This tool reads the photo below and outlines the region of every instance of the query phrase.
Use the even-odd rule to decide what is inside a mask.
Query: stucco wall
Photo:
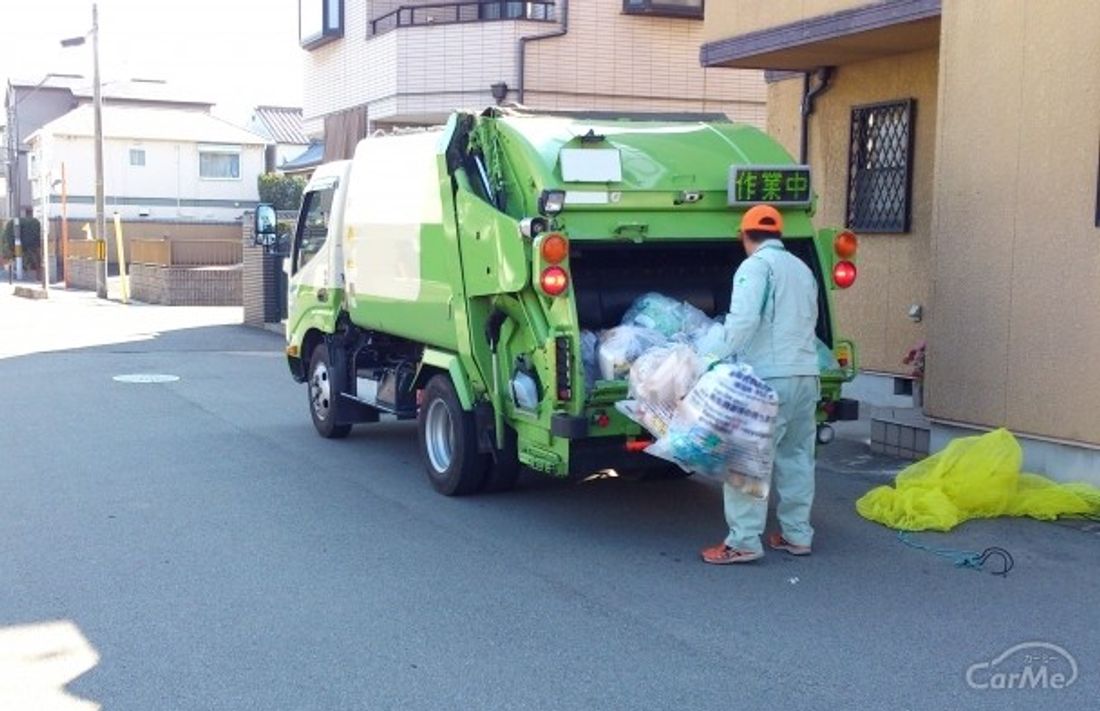
[[[1100,352],[1100,229],[1094,226],[1100,122],[1100,4],[1066,0],[1039,3],[1020,0],[951,0],[944,2],[942,61],[933,251],[935,274],[930,316],[927,409],[935,417],[988,426],[1007,425],[1017,431],[1100,445],[1100,419],[1095,415],[1100,389],[1095,360]]]
[[[622,0],[575,0],[571,3],[569,33],[565,36],[528,45],[527,105],[553,109],[597,109],[662,111],[725,112],[735,119],[763,126],[766,94],[761,71],[718,68],[703,69],[699,63],[699,48],[703,40],[703,21],[689,19],[622,14]]]
[[[514,101],[518,84],[517,45],[521,36],[546,33],[557,28],[555,23],[523,21],[472,22],[461,24],[408,27],[367,39],[368,20],[393,5],[357,0],[347,0],[344,37],[305,54],[304,128],[313,136],[323,132],[321,116],[366,103],[372,123],[439,121],[456,108],[482,108],[493,103],[489,85],[498,82],[508,83]],[[762,126],[765,94],[761,72],[700,68],[698,54],[703,35],[703,22],[698,20],[622,15],[622,0],[574,0],[570,5],[570,28],[566,36],[528,45],[525,103],[539,108],[641,111],[718,111]]]
[[[199,144],[194,142],[136,141],[109,138],[104,140],[104,181],[108,215],[118,211],[124,219],[232,221],[258,200],[257,177],[264,169],[264,147],[260,145],[233,146],[240,149],[240,177],[236,179],[204,179],[199,176]],[[69,200],[68,213],[72,219],[94,219],[95,174],[93,162],[88,158],[94,154],[94,140],[89,137],[51,137],[42,140],[41,154],[51,181],[60,179],[61,163],[65,164]],[[130,165],[130,149],[145,150],[145,166]],[[60,215],[60,204],[51,205],[51,217]],[[52,189],[55,201],[59,199],[60,185]],[[127,199],[126,204],[115,204],[115,196]],[[44,189],[46,172],[38,187]]]
[[[858,256],[859,278],[852,288],[834,293],[839,318],[838,333],[854,338],[859,347],[863,369],[897,373],[907,372],[901,361],[910,346],[924,337],[924,326],[908,320],[908,310],[913,303],[927,306],[930,272],[933,173],[937,106],[937,52],[933,50],[901,55],[838,67],[827,92],[819,96],[810,124],[809,157],[820,202],[815,222],[820,226],[844,226],[846,211],[851,110],[854,106],[898,99],[915,98],[912,209],[911,232],[904,234],[862,234]],[[777,82],[769,86],[767,132],[777,138],[796,158],[799,150],[802,80],[798,78]]]
[[[842,10],[873,4],[875,0],[768,0],[710,0],[705,7],[705,24],[703,41],[712,41],[799,21],[815,16],[833,13]]]

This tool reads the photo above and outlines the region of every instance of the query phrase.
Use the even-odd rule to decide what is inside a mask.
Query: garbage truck
[[[647,469],[658,461],[642,453],[651,437],[614,407],[628,396],[624,380],[586,381],[581,355],[581,333],[616,327],[636,297],[651,291],[681,299],[715,318],[728,311],[733,273],[746,254],[737,237],[741,214],[750,205],[765,201],[782,210],[787,248],[810,266],[820,286],[817,336],[836,356],[823,368],[819,439],[828,439],[830,422],[858,417],[858,403],[841,398],[841,385],[855,376],[856,345],[838,336],[831,293],[854,282],[857,239],[851,232],[813,226],[815,202],[810,171],[763,132],[716,115],[648,116],[537,113],[497,107],[481,112],[455,112],[444,126],[366,138],[357,145],[353,158],[320,165],[307,183],[285,261],[289,280],[286,356],[292,378],[307,385],[309,413],[319,435],[342,439],[354,425],[387,419],[416,420],[420,450],[431,486],[446,496],[510,489],[523,466],[558,478],[607,470]],[[255,222],[257,243],[274,244],[276,220],[269,205],[259,206]]]

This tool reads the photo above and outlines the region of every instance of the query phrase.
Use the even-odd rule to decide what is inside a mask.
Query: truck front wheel
[[[418,429],[422,454],[430,482],[435,490],[447,496],[458,496],[471,494],[477,491],[483,483],[486,470],[486,460],[478,450],[475,421],[473,414],[462,409],[456,392],[448,376],[440,374],[431,378],[425,387],[418,415]]]
[[[341,393],[340,384],[333,381],[331,365],[328,361],[326,344],[321,343],[314,348],[311,356],[307,381],[311,418],[316,429],[321,436],[330,439],[338,439],[346,437],[351,432],[351,424],[336,424],[336,399]]]

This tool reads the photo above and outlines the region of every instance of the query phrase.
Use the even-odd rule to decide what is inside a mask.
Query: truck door
[[[336,226],[333,212],[339,181],[334,179],[312,186],[304,196],[290,258],[290,301],[289,316],[291,331],[295,330],[301,320],[308,317],[327,316],[339,308],[341,296],[337,291],[336,274],[333,263],[333,253],[336,241],[334,237]]]

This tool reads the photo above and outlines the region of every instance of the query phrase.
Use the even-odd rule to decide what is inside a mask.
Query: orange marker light
[[[544,237],[541,243],[541,253],[544,260],[550,264],[558,264],[566,259],[569,253],[569,245],[564,236],[558,233],[553,233]]]
[[[850,260],[856,253],[858,249],[858,238],[852,231],[843,231],[836,235],[834,242],[834,249],[837,255],[844,260]]]
[[[540,279],[540,284],[543,291],[550,296],[559,296],[567,290],[569,283],[569,277],[567,272],[562,268],[558,266],[552,266],[543,270]]]

